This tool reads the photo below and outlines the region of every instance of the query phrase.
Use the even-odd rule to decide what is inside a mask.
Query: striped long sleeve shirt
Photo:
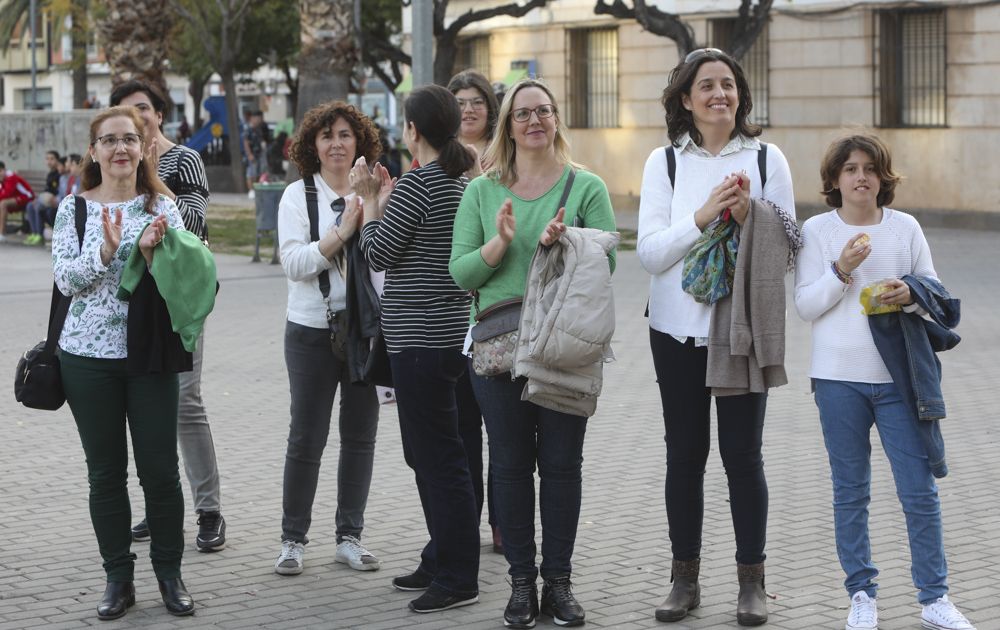
[[[176,197],[175,202],[180,212],[185,228],[203,240],[207,239],[206,213],[209,195],[204,163],[197,152],[183,145],[175,145],[162,155],[159,159],[157,171],[160,178]]]
[[[406,173],[397,183],[382,220],[366,223],[361,234],[361,247],[371,268],[376,271],[386,271],[385,289],[382,298],[382,324],[388,352],[398,352],[408,348],[462,348],[468,327],[471,297],[455,284],[448,270],[454,220],[464,189],[464,180],[448,177],[436,161]]]

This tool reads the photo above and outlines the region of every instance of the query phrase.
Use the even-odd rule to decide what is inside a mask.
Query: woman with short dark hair
[[[282,576],[302,573],[304,548],[307,543],[322,456],[327,442],[335,396],[340,391],[339,427],[340,449],[337,479],[336,560],[356,570],[377,570],[381,563],[361,543],[365,509],[371,481],[378,419],[378,402],[373,385],[354,384],[347,348],[352,341],[346,324],[348,258],[349,248],[354,247],[361,218],[360,205],[349,180],[350,169],[358,158],[377,159],[380,149],[377,132],[372,122],[352,105],[333,100],[307,111],[291,144],[290,158],[304,178],[287,186],[279,203],[278,228],[281,263],[287,277],[288,299],[284,351],[291,397],[290,420],[283,480],[282,548],[273,570]],[[316,201],[315,233],[310,224],[310,197]]]
[[[719,49],[706,48],[693,51],[673,69],[662,97],[670,145],[655,149],[647,159],[642,181],[637,248],[640,263],[651,274],[649,308],[650,344],[663,408],[667,462],[665,497],[672,553],[672,590],[655,614],[659,621],[678,621],[701,604],[699,578],[704,510],[704,471],[710,448],[710,408],[713,389],[706,384],[711,306],[681,289],[686,257],[708,228],[731,218],[741,226],[751,208],[750,197],[762,197],[781,207],[794,225],[794,199],[789,165],[776,145],[767,145],[766,160],[759,160],[762,144],[756,139],[762,130],[748,119],[752,104],[749,86],[740,64]],[[759,625],[767,620],[764,571],[768,494],[761,451],[767,391],[716,397],[719,449],[728,479],[740,588],[736,620],[743,625]]]

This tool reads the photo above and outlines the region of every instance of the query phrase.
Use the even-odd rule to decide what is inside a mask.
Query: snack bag
[[[901,311],[902,307],[897,304],[882,304],[878,299],[881,294],[890,290],[891,286],[887,284],[888,280],[881,280],[870,284],[862,288],[859,299],[865,315],[875,315]]]

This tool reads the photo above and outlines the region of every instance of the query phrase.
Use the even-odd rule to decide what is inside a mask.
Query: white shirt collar
[[[749,138],[739,134],[728,142],[723,148],[717,156],[712,154],[695,143],[688,132],[685,132],[679,139],[675,150],[679,153],[687,151],[695,155],[703,157],[723,157],[740,151],[744,149],[760,150],[760,142],[755,138]]]

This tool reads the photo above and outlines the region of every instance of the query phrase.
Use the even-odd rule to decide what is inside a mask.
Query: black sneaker
[[[542,590],[541,612],[553,617],[553,622],[559,626],[575,626],[582,625],[585,620],[585,612],[572,594],[570,577],[566,575],[546,580]]]
[[[396,577],[392,579],[392,586],[398,590],[403,591],[416,591],[425,590],[430,587],[433,577],[419,568],[411,574]]]
[[[131,528],[132,541],[141,542],[150,540],[150,533],[146,519],[145,518]]]
[[[226,542],[225,533],[226,529],[225,520],[220,512],[216,511],[200,513],[198,520],[199,530],[196,540],[196,545],[199,551],[204,552],[209,552],[218,551],[224,549]]]
[[[473,604],[479,601],[478,594],[468,595],[458,595],[436,585],[430,585],[423,595],[409,603],[409,610],[418,613],[428,613],[441,611],[457,607]]]
[[[512,593],[504,613],[504,627],[519,629],[526,629],[533,628],[539,613],[539,606],[535,579],[527,577],[513,577],[512,582]]]

